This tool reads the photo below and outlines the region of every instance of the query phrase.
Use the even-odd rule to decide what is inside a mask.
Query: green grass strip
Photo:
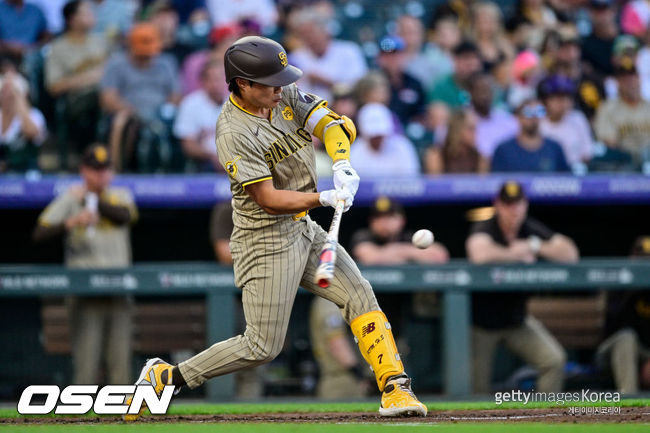
[[[44,433],[80,433],[84,432],[99,433],[115,433],[119,432],[134,433],[212,433],[216,432],[241,433],[387,433],[414,432],[457,433],[524,433],[629,433],[641,431],[638,424],[556,424],[524,423],[440,424],[430,425],[414,423],[406,424],[246,424],[194,423],[172,424],[94,425],[63,425],[9,426],[10,431],[0,425],[0,431]]]
[[[286,403],[253,403],[243,404],[239,403],[209,404],[200,403],[196,404],[173,404],[170,408],[169,414],[187,415],[192,414],[241,414],[264,413],[321,412],[373,412],[378,410],[378,403],[319,403],[315,402],[301,403],[288,402]],[[643,407],[650,406],[650,399],[624,399],[618,404],[579,402],[566,403],[562,405],[546,402],[537,402],[526,405],[519,403],[504,403],[498,406],[493,402],[489,401],[463,402],[445,402],[437,401],[425,403],[430,411],[457,410],[524,409],[567,407],[615,406],[628,407]]]
[[[185,403],[179,402],[171,405],[168,414],[173,415],[215,415],[238,414],[307,412],[311,413],[328,412],[375,412],[378,408],[378,402],[340,403],[305,402],[242,403]],[[549,402],[536,402],[525,405],[521,403],[504,403],[498,406],[492,401],[449,402],[439,401],[426,402],[430,411],[463,410],[516,409],[554,408],[559,407],[594,407],[610,406],[633,407],[650,407],[650,399],[624,399],[619,403],[615,404],[603,403],[575,402],[566,403],[561,405]],[[20,416],[14,408],[0,409],[0,418],[14,418]],[[56,416],[52,414],[48,415],[38,415],[38,417]]]

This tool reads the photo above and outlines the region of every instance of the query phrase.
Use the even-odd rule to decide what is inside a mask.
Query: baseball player
[[[313,282],[320,251],[326,240],[326,232],[308,217],[308,210],[321,206],[336,206],[338,200],[345,200],[345,211],[351,207],[360,179],[349,163],[349,150],[357,132],[351,120],[328,109],[327,102],[315,95],[301,92],[294,83],[303,73],[289,63],[282,45],[266,38],[251,36],[237,40],[224,55],[226,78],[232,95],[224,105],[216,126],[216,140],[219,158],[230,177],[234,228],[230,242],[236,285],[242,289],[242,300],[247,326],[243,334],[215,344],[191,358],[175,366],[156,358],[147,361],[136,384],[152,384],[159,394],[167,384],[196,388],[210,378],[272,361],[282,350],[293,302],[299,285],[336,304],[351,328],[363,357],[374,371],[379,389],[382,393],[379,413],[384,416],[426,415],[428,409],[414,395],[396,347],[389,322],[379,307],[371,287],[347,252],[339,244],[334,277],[328,288],[322,288]],[[321,140],[333,161],[333,174],[335,189],[318,192],[311,133]]]

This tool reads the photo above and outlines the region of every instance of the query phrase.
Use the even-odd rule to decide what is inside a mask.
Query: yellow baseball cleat
[[[173,366],[159,358],[152,358],[147,361],[142,369],[139,377],[135,384],[138,385],[152,385],[159,398],[162,393],[165,385],[172,385],[172,372]],[[123,415],[124,421],[135,421],[143,414],[146,408],[146,403],[143,402],[138,414],[127,414]],[[132,400],[132,396],[129,396],[126,401],[126,405],[130,405]],[[163,372],[167,372],[165,380],[163,380]],[[175,395],[178,391],[177,389],[174,392]]]
[[[379,409],[379,414],[386,417],[409,416],[426,416],[427,412],[427,407],[419,401],[411,389],[411,379],[405,376],[399,376],[388,380],[383,391],[381,401],[381,405]]]

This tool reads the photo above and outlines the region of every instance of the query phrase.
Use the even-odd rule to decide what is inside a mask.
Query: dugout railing
[[[445,393],[453,398],[471,394],[470,309],[470,293],[474,291],[509,291],[520,290],[557,293],[583,291],[641,289],[650,289],[650,261],[612,258],[608,259],[585,259],[576,264],[566,265],[543,263],[532,265],[473,265],[461,260],[455,260],[445,265],[433,266],[363,267],[362,272],[378,293],[404,293],[434,291],[442,293],[443,372]],[[206,346],[235,335],[235,313],[232,300],[239,290],[234,287],[232,269],[209,263],[151,263],[138,264],[126,269],[72,270],[57,266],[0,265],[0,297],[32,297],[62,295],[84,295],[131,294],[140,296],[155,295],[161,296],[204,295],[206,304]],[[207,397],[212,400],[225,400],[234,395],[234,383],[232,374],[207,382]]]

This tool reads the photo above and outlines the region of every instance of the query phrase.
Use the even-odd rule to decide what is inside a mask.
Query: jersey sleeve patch
[[[241,160],[241,156],[237,155],[234,159],[227,161],[224,165],[226,171],[229,175],[231,177],[235,180],[238,170],[237,161]]]

